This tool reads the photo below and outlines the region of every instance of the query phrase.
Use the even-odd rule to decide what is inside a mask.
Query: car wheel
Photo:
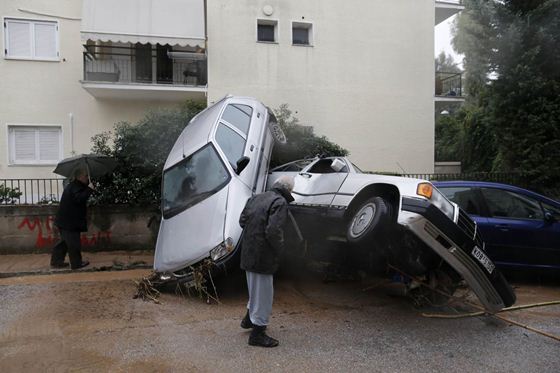
[[[275,143],[282,145],[286,144],[287,143],[287,139],[284,132],[280,126],[277,122],[271,122],[270,124],[269,122],[269,127],[273,136]]]
[[[351,243],[364,243],[388,226],[390,219],[390,204],[381,197],[372,197],[361,203],[354,211],[349,222],[347,229],[347,240]]]

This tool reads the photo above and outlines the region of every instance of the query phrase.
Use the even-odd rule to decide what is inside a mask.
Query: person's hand
[[[92,182],[90,180],[90,184],[89,182],[88,187],[94,191],[95,191],[95,188]]]

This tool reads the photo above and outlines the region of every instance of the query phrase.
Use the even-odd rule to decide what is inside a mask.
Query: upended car
[[[213,268],[224,270],[236,262],[242,230],[237,221],[246,202],[252,195],[262,192],[283,174],[293,175],[295,180],[294,201],[289,207],[305,239],[312,239],[315,234],[326,235],[317,225],[325,221],[335,228],[330,234],[339,234],[350,245],[379,247],[383,246],[389,263],[414,277],[436,271],[446,271],[465,280],[488,311],[494,312],[515,303],[515,293],[486,254],[475,223],[455,204],[451,202],[427,181],[363,173],[346,158],[340,157],[295,161],[268,172],[273,143],[285,143],[286,139],[271,111],[256,99],[227,96],[192,119],[177,140],[164,166],[162,186],[162,217],[155,251],[154,268],[163,280],[188,282],[192,278],[194,269],[204,263],[212,263]],[[385,245],[372,245],[379,241]]]

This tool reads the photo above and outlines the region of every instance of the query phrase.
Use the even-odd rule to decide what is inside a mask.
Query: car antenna
[[[400,169],[401,169],[403,174],[407,174],[407,173],[404,169],[400,164],[401,163],[397,162],[396,163]]]
[[[186,156],[185,155],[185,147],[184,140],[184,136],[182,133],[182,154],[183,160]]]

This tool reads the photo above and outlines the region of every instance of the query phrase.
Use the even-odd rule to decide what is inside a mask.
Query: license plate
[[[475,246],[472,251],[472,255],[483,265],[490,274],[492,273],[495,267],[495,266],[482,250],[481,250],[476,246]]]

